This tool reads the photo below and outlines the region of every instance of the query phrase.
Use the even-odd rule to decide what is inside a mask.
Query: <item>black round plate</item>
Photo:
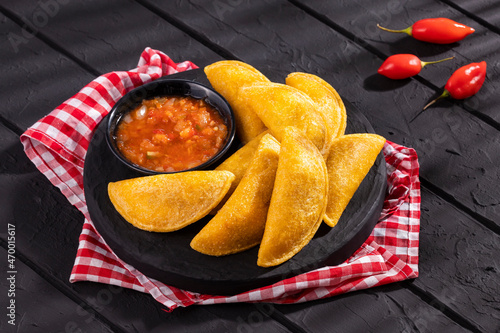
[[[345,261],[358,249],[371,233],[380,215],[385,195],[386,183],[386,171],[384,157],[381,153],[353,197],[336,226],[332,229],[323,223],[313,239],[295,256],[283,264],[268,269],[256,266],[258,247],[236,254],[220,257],[211,257],[194,251],[189,245],[192,239],[211,218],[207,217],[181,230],[169,233],[154,233],[137,229],[122,218],[114,208],[107,195],[107,186],[109,182],[142,176],[126,167],[111,153],[106,142],[106,118],[97,128],[89,146],[84,167],[84,187],[86,200],[91,218],[97,230],[117,256],[149,277],[160,281],[168,285],[195,292],[216,295],[232,295],[268,285],[326,265],[336,265]],[[367,119],[352,105],[345,101],[348,117],[346,133],[364,133],[373,131]],[[208,85],[203,70],[195,70],[175,75],[178,77],[192,79]]]

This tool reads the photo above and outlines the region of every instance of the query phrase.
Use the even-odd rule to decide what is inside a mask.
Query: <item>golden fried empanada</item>
[[[226,193],[225,197],[210,214],[214,215],[225,203],[232,194],[236,188],[243,177],[248,167],[251,162],[259,144],[261,139],[268,132],[267,130],[254,138],[230,156],[223,162],[214,169],[217,170],[224,170],[232,172],[235,176],[235,178],[231,185],[230,190]]]
[[[326,161],[329,179],[329,190],[327,208],[325,213],[324,220],[329,226],[334,227],[354,194],[374,163],[386,140],[378,134],[352,134],[339,137],[332,142],[331,149]]]
[[[332,86],[324,80],[316,75],[306,73],[296,72],[294,73],[290,73],[286,78],[286,84],[296,88],[310,96],[317,106],[317,109],[324,115],[328,138],[327,145],[329,147],[333,139],[341,135],[343,135],[346,127],[346,113],[345,108],[338,94]]]
[[[209,213],[222,199],[229,189],[234,176],[231,172],[225,171],[192,171],[180,173],[155,175],[124,180],[108,184],[108,195],[113,205],[123,218],[136,227],[144,230],[156,232],[168,232],[177,230],[197,221]]]
[[[264,267],[274,266],[284,262],[300,251],[312,238],[321,224],[325,210],[328,191],[327,171],[324,159],[314,144],[297,129],[293,127],[286,127],[283,132],[277,172],[263,237],[259,250],[257,265]]]
[[[226,255],[243,251],[259,244],[262,238],[276,173],[280,148],[280,143],[269,134],[265,134],[261,140],[246,173],[230,198],[220,210],[194,238],[190,244],[193,249],[204,254],[215,256]]]
[[[296,88],[282,84],[276,83],[258,83],[241,88],[240,95],[246,106],[257,114],[266,126],[277,139],[281,141],[284,131],[287,126],[294,126],[303,132],[313,143],[319,149],[322,154],[326,152],[326,131],[325,122],[321,113],[316,109],[316,105],[310,97]]]
[[[213,88],[225,98],[231,106],[235,114],[236,131],[239,138],[244,144],[248,142],[253,138],[265,130],[265,126],[256,114],[240,101],[239,96],[239,88],[250,85],[257,82],[269,82],[269,79],[249,64],[238,61],[231,60],[229,61],[220,61],[205,67],[204,71]]]

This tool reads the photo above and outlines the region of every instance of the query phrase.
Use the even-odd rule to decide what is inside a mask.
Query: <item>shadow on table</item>
[[[421,41],[407,35],[399,34],[402,35],[398,39],[390,41],[381,41],[380,39],[368,38],[366,40],[389,55],[399,54],[404,53],[413,54],[421,58],[432,57],[444,54],[460,46],[460,42],[457,42],[449,44],[438,44]],[[388,39],[397,37],[383,37]]]
[[[25,154],[22,145],[19,140],[18,142],[9,142],[4,145],[0,143],[0,174],[5,175],[17,175],[29,173],[37,171],[36,167],[34,165],[28,158]]]
[[[389,91],[398,89],[403,87],[411,82],[411,78],[400,80],[393,80],[386,77],[377,73],[370,76],[364,80],[363,84],[363,88],[369,91]]]

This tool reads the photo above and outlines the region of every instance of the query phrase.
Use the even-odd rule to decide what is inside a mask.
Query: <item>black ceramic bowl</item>
[[[143,174],[150,175],[156,174],[182,172],[196,170],[207,169],[217,163],[228,151],[234,140],[235,134],[235,125],[233,112],[229,104],[222,96],[212,89],[206,86],[194,81],[179,79],[159,79],[132,90],[122,97],[115,105],[110,112],[107,124],[106,140],[110,149],[118,159],[130,168]],[[123,116],[137,107],[144,100],[166,96],[189,96],[197,99],[201,99],[216,109],[220,114],[224,120],[228,129],[228,133],[225,144],[219,152],[209,160],[200,165],[186,170],[170,172],[160,172],[144,168],[131,162],[120,153],[116,144],[115,137],[116,128]]]

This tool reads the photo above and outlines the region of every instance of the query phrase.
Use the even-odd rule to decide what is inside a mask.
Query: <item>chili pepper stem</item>
[[[454,59],[454,56],[450,57],[443,59],[435,61],[433,61],[425,62],[421,61],[421,66],[422,68],[427,65],[432,64],[434,64]]]
[[[380,26],[380,24],[377,24],[377,27],[385,31],[396,33],[405,33],[409,35],[410,36],[412,36],[412,26],[409,27],[405,29],[400,30],[396,30],[390,29]]]
[[[445,91],[438,97],[430,102],[426,105],[424,107],[422,110],[423,111],[427,109],[430,106],[439,100],[443,98],[449,97],[450,95],[450,94],[447,90],[443,90]]]

